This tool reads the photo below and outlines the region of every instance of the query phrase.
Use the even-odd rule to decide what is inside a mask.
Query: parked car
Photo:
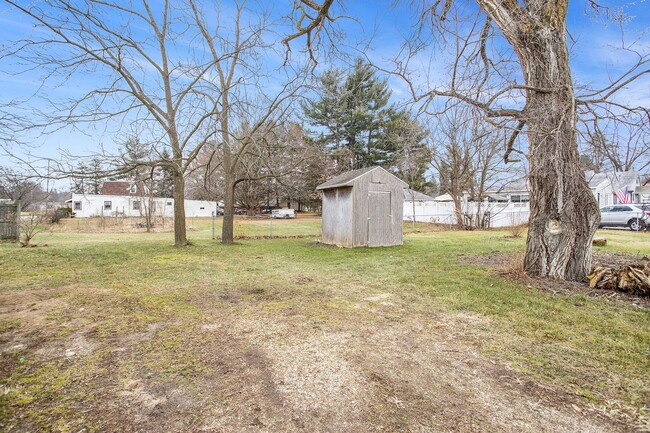
[[[607,206],[600,209],[601,217],[600,227],[613,227],[618,226],[622,227],[627,226],[634,231],[638,231],[650,224],[650,209],[645,209],[641,206],[646,206],[648,205],[628,204],[616,204],[618,205]]]
[[[216,215],[219,216],[224,215],[224,211],[222,207],[217,206],[216,211]]]
[[[281,218],[286,219],[295,218],[295,213],[294,209],[274,209],[272,212],[272,217],[275,218]]]

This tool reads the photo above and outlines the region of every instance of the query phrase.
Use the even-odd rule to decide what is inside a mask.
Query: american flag
[[[618,190],[613,193],[617,196],[619,204],[620,203],[630,203],[630,198],[628,194],[627,186],[622,187],[624,188]]]

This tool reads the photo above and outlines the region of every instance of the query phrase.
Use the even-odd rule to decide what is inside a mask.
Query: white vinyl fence
[[[471,226],[484,227],[508,227],[528,223],[530,212],[528,203],[484,203],[469,202],[462,205],[462,212],[465,216],[467,225],[471,221]],[[415,201],[417,202],[404,201],[404,220],[421,222],[445,224],[453,225],[457,223],[453,202]],[[477,212],[481,221],[477,221]],[[480,214],[478,212],[480,204]]]

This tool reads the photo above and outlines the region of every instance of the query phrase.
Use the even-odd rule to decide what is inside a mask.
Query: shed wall
[[[354,246],[353,239],[353,197],[352,188],[348,187],[342,187],[323,191],[322,212],[322,242],[329,244],[340,245],[348,247]]]

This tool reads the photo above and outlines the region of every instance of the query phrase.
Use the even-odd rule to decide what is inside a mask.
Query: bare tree
[[[308,161],[313,143],[309,142],[300,126],[285,119],[273,119],[265,124],[257,122],[252,125],[246,123],[230,130],[233,135],[225,147],[222,143],[210,144],[211,152],[204,152],[200,159],[203,164],[196,167],[194,171],[199,179],[199,190],[211,197],[224,197],[224,229],[222,229],[222,239],[232,235],[232,218],[228,230],[228,211],[232,217],[235,203],[245,208],[252,214],[271,194],[277,193],[276,187],[283,184],[286,179],[298,174]],[[232,161],[236,156],[236,162],[228,166],[224,162],[228,160]]]
[[[450,0],[422,0],[420,35],[426,34],[427,22],[436,34],[454,41],[462,47],[452,66],[449,82],[442,88],[434,87],[421,92],[410,77],[410,61],[432,42],[421,38],[407,41],[399,59],[395,63],[395,73],[405,78],[410,85],[415,100],[427,104],[438,98],[448,98],[481,108],[488,120],[512,130],[506,153],[508,159],[513,144],[522,132],[528,137],[529,182],[531,187],[531,213],[524,267],[528,273],[557,279],[582,280],[591,268],[591,242],[599,222],[598,207],[580,168],[577,141],[577,108],[598,104],[613,104],[612,95],[634,80],[650,72],[647,55],[641,54],[628,71],[603,89],[575,96],[566,37],[568,0],[475,0],[481,12],[475,21],[471,21],[459,32],[458,20],[449,19],[463,4]],[[319,31],[326,25],[332,4],[312,5],[316,11],[309,25],[299,26],[292,39]],[[508,56],[499,61],[500,47],[489,42],[494,35],[501,35],[516,54],[515,64]],[[469,70],[474,82],[458,79],[467,76]],[[588,1],[595,8],[601,8],[594,1]],[[519,73],[523,78],[523,83],[516,80]],[[299,5],[312,3],[301,0]],[[511,70],[514,63],[519,70]],[[622,110],[625,104],[616,104]]]
[[[28,208],[33,201],[44,195],[44,192],[39,184],[30,179],[23,173],[9,167],[0,166],[0,198],[9,199],[16,201],[20,201],[23,208]]]
[[[16,12],[38,26],[38,32],[5,50],[2,57],[16,59],[28,69],[37,68],[44,70],[44,79],[59,83],[90,76],[95,80],[106,77],[97,87],[68,101],[49,101],[54,109],[44,114],[40,126],[53,125],[54,129],[87,122],[113,125],[118,131],[127,125],[149,134],[145,139],[151,146],[150,152],[137,166],[166,167],[173,175],[175,245],[187,245],[185,222],[184,199],[185,188],[184,176],[205,143],[218,140],[224,148],[222,164],[235,170],[239,156],[229,147],[233,136],[230,125],[250,116],[264,123],[285,109],[287,100],[300,87],[292,64],[274,71],[276,81],[272,82],[264,73],[263,57],[283,54],[268,15],[259,4],[256,10],[247,9],[245,0],[236,2],[234,17],[222,18],[219,3],[190,0],[154,2],[147,0],[126,3],[115,0],[52,0],[28,4],[13,0],[3,0]],[[247,104],[263,104],[266,116],[251,112]],[[226,196],[227,206],[232,205],[231,197]],[[170,158],[163,157],[165,150],[169,150]],[[115,155],[103,154],[110,161]],[[227,220],[232,218],[231,212],[226,215]]]
[[[580,128],[581,148],[583,154],[591,156],[592,162],[599,166],[603,166],[615,171],[626,171],[635,170],[642,173],[650,170],[650,125],[642,112],[634,111],[623,113],[619,113],[615,116],[611,116],[601,113],[590,111],[582,115],[582,128]]]
[[[446,192],[452,197],[457,225],[463,229],[467,224],[463,216],[463,197],[468,193],[472,186],[474,178],[473,156],[474,146],[470,132],[472,117],[463,115],[467,112],[463,110],[451,110],[442,114],[439,118],[438,130],[434,134],[432,153],[433,153],[432,163],[438,175],[441,192]]]

